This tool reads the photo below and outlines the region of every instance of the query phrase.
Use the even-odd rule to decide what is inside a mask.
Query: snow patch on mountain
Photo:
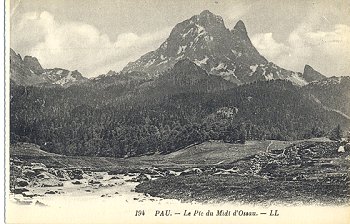
[[[300,86],[305,86],[303,85],[309,84],[307,82],[296,73],[292,73],[292,75],[286,78],[288,80]]]
[[[259,65],[253,65],[251,66],[250,67],[251,71],[254,72],[255,72],[258,66]]]
[[[167,60],[161,61],[157,64],[160,65],[168,62],[168,58]]]
[[[205,30],[205,28],[204,27],[197,24],[194,25],[197,27],[197,34],[200,35],[204,34]]]
[[[177,61],[183,59],[184,58],[184,54],[183,54],[179,56],[175,59]]]
[[[253,65],[249,67],[251,71],[250,76],[254,73],[255,73],[257,68],[258,68],[258,65]]]
[[[312,82],[320,86],[324,86],[333,85],[340,84],[342,80],[343,77],[329,77],[331,78],[327,78],[319,81]]]
[[[55,84],[62,85],[64,85],[68,83],[76,81],[76,77],[75,79],[72,75],[72,73],[73,72],[69,71],[68,75],[57,81],[53,83]]]
[[[211,71],[217,70],[226,69],[227,65],[226,67],[226,64],[221,62],[222,63],[220,63],[215,67],[212,68]]]
[[[138,71],[148,73],[155,77],[162,72],[172,68],[176,62],[182,59],[187,58],[211,74],[227,78],[227,76],[236,83],[249,83],[259,80],[286,79],[290,80],[298,85],[303,85],[306,83],[302,76],[291,71],[284,69],[265,59],[256,49],[250,41],[246,28],[243,21],[238,21],[232,30],[226,28],[222,18],[213,14],[209,10],[203,12],[177,24],[171,32],[168,38],[159,48],[144,55],[134,62],[129,63],[123,70],[123,72]]]
[[[205,58],[201,60],[197,60],[197,59],[193,62],[199,66],[204,65],[202,64],[207,64],[207,62],[209,58],[206,56],[205,57]]]
[[[265,75],[265,79],[268,80],[273,80],[274,78],[273,74],[272,73],[268,73],[270,74]]]
[[[153,63],[154,65],[155,59],[152,59],[146,63],[145,66],[146,67],[148,67],[152,65]]]
[[[179,46],[177,53],[178,54],[184,53],[187,47],[186,45],[184,46]]]
[[[187,35],[193,31],[193,28],[190,29],[184,34],[182,36],[183,39],[186,38]]]

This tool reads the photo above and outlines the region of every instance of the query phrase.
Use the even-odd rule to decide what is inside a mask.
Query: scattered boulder
[[[22,187],[18,188],[15,188],[13,191],[14,194],[22,194],[24,192],[30,191],[26,188]]]
[[[70,178],[72,179],[76,179],[80,180],[78,179],[83,179],[83,175],[84,173],[82,169],[74,169],[70,171],[68,171],[68,173]]]
[[[21,178],[17,178],[16,181],[16,185],[20,187],[25,187],[29,185],[29,183],[25,180]]]
[[[165,173],[166,176],[177,176],[177,173],[175,171],[171,170],[167,170]]]
[[[110,177],[110,179],[108,180],[120,179],[118,176],[114,176]]]
[[[36,176],[37,178],[42,179],[56,179],[56,176],[47,172],[42,172]]]
[[[35,171],[34,171],[30,169],[24,169],[22,172],[22,174],[26,177],[31,178],[35,176],[36,175]]]
[[[61,179],[62,180],[70,180],[70,177],[67,171],[63,169],[57,169],[51,168],[47,171],[51,174]]]
[[[101,174],[95,174],[94,177],[96,179],[101,179],[99,180],[103,179],[103,175]]]
[[[90,184],[101,184],[101,182],[99,181],[97,181],[93,179],[92,179],[87,182]]]
[[[28,197],[33,198],[31,197],[37,196],[31,192],[27,191],[23,192],[22,193],[23,197]]]
[[[63,183],[60,181],[56,179],[44,179],[42,180],[41,180],[38,182],[37,183],[39,186],[44,187],[59,187],[63,186]]]
[[[32,165],[31,170],[32,170],[37,174],[38,174],[42,172],[46,172],[48,171],[47,167],[43,164],[39,163],[32,163]]]
[[[50,191],[46,191],[45,194],[56,194],[56,192],[51,190]]]
[[[142,174],[144,173],[140,174],[136,177],[132,179],[135,181],[138,182],[148,181],[152,179],[150,175],[148,174]]]
[[[75,181],[73,181],[72,184],[78,185],[82,184],[82,182],[77,180]]]
[[[160,175],[161,172],[156,168],[154,167],[150,168],[147,168],[142,171],[142,173],[152,175]]]
[[[180,175],[183,175],[181,176],[185,175],[198,174],[196,175],[203,173],[203,171],[201,169],[197,168],[190,168],[192,169],[187,169],[183,171],[182,171]]]
[[[37,200],[35,203],[36,206],[39,206],[46,207],[47,205]]]
[[[58,169],[60,170],[55,170],[57,171],[56,176],[63,179],[68,180],[70,180],[70,177],[67,171],[62,169]]]

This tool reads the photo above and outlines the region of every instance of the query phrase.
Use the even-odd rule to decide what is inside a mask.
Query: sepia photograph
[[[350,1],[343,0],[94,0],[5,0],[5,57],[6,117],[5,172],[6,176],[5,207],[6,223],[289,223],[350,223]]]

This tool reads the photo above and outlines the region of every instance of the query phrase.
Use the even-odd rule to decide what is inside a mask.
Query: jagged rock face
[[[55,68],[53,69],[46,69],[43,73],[43,75],[47,76],[49,80],[50,80],[52,84],[58,84],[56,85],[66,86],[78,81],[82,81],[86,79],[86,78],[83,77],[81,73],[76,70],[74,71],[70,71],[65,69]]]
[[[318,81],[314,81],[302,88],[305,90],[315,98],[317,102],[321,103],[329,109],[335,110],[344,114],[350,119],[350,76],[338,77],[333,77],[325,78]]]
[[[128,64],[123,70],[123,72],[140,71],[156,76],[173,67],[176,62],[182,59],[187,58],[195,63],[209,73],[220,76],[225,79],[238,84],[251,82],[259,80],[280,79],[288,79],[295,83],[302,85],[307,83],[301,76],[301,74],[286,70],[268,62],[256,49],[252,44],[248,36],[245,25],[242,21],[238,21],[233,30],[227,29],[222,18],[206,10],[201,13],[190,18],[176,25],[165,42],[156,50],[146,54],[136,61]]]
[[[327,77],[323,75],[322,74],[315,70],[310,66],[309,65],[305,65],[303,74],[303,78],[308,82],[318,81],[323,79]]]
[[[34,85],[44,83],[47,81],[44,77],[39,74],[35,73],[31,68],[35,67],[38,69],[40,69],[34,62],[31,67],[26,65],[30,64],[31,59],[27,58],[25,64],[21,56],[11,49],[10,50],[10,80],[19,85]]]
[[[25,56],[24,59],[12,49],[10,49],[10,78],[13,83],[20,85],[28,86],[35,85],[55,85],[68,86],[74,83],[79,82],[86,80],[86,78],[82,76],[82,74],[77,71],[69,71],[65,69],[56,68],[52,69],[43,69],[37,58],[30,56]]]
[[[29,56],[25,56],[23,60],[24,66],[28,67],[30,69],[35,73],[42,73],[44,71],[37,58]]]
[[[139,89],[140,93],[144,93],[148,95],[154,95],[154,94],[163,96],[171,94],[190,92],[204,92],[202,93],[215,92],[220,91],[235,87],[236,85],[217,76],[208,74],[206,71],[188,59],[182,59],[175,64],[173,68],[163,74],[147,86],[143,86]]]

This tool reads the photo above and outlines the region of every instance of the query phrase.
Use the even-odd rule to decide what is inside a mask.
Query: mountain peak
[[[203,11],[199,14],[199,17],[208,17],[206,18],[211,17],[215,17],[216,18],[221,16],[218,16],[208,10],[205,10]]]
[[[193,17],[191,18],[195,18],[198,21],[204,23],[203,25],[208,24],[214,24],[218,23],[222,24],[223,22],[223,20],[221,16],[216,15],[208,10],[205,10],[200,13],[200,14]]]
[[[306,64],[304,67],[304,73],[310,71],[317,71],[313,69],[310,65]]]
[[[307,82],[318,81],[322,79],[326,78],[326,77],[314,69],[309,65],[306,64],[304,68],[303,77]]]
[[[34,72],[37,73],[42,73],[44,71],[37,58],[30,56],[25,56],[23,60],[24,65],[26,66]]]
[[[166,41],[162,43],[158,49],[147,53],[134,62],[129,63],[121,72],[127,73],[134,71],[139,71],[147,73],[152,77],[157,77],[161,74],[171,69],[175,66],[175,73],[184,77],[184,75],[198,72],[199,68],[209,75],[215,75],[237,84],[249,83],[258,80],[287,79],[299,85],[305,84],[305,80],[299,77],[301,74],[286,70],[268,62],[257,50],[252,43],[249,37],[244,23],[240,19],[232,30],[227,29],[221,17],[214,14],[208,10],[204,10],[203,12],[179,23],[174,27]]]
[[[241,32],[246,34],[247,32],[244,22],[241,20],[239,20],[234,27],[234,28],[233,30]]]
[[[202,16],[215,15],[213,13],[208,10],[204,10],[199,14]]]
[[[59,85],[64,86],[68,86],[77,81],[83,81],[87,79],[77,70],[71,71],[64,69],[59,68],[47,69],[42,68],[37,58],[30,56],[25,56],[22,61],[22,57],[12,49],[10,51],[10,77],[12,82],[16,84],[26,86]]]
[[[105,74],[108,76],[116,75],[117,73],[115,71],[111,70],[109,70],[108,73]]]

